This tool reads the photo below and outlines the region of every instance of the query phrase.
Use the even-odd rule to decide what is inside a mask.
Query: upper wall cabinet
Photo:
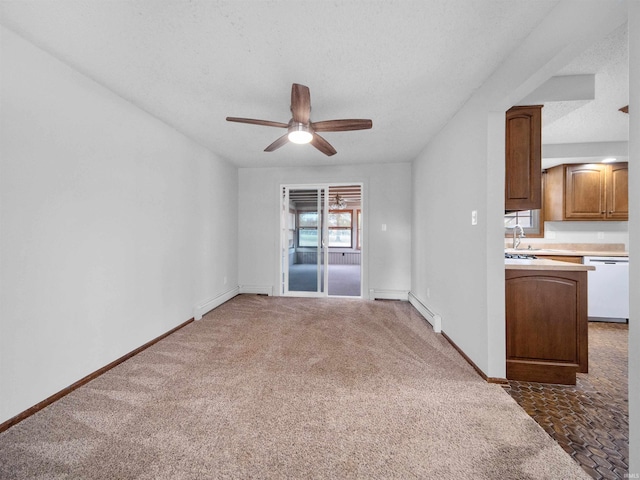
[[[619,163],[615,164],[610,164],[607,175],[607,219],[614,220],[622,220],[627,221],[629,216],[628,195],[628,163]]]
[[[514,107],[506,112],[506,148],[505,211],[540,209],[542,201],[541,174],[541,105],[534,106],[522,106]]]
[[[623,221],[628,220],[628,163],[617,163],[613,164],[580,164],[560,165],[547,170],[545,181],[545,220],[551,221],[574,220],[612,220]]]

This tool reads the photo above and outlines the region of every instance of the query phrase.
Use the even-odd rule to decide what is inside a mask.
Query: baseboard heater
[[[427,321],[432,326],[435,333],[441,333],[442,329],[441,323],[441,319],[440,315],[434,312],[422,302],[410,291],[408,294],[408,299],[409,301]]]
[[[207,313],[239,294],[239,287],[235,287],[213,298],[206,301],[199,305],[194,308],[194,320],[200,320]]]
[[[378,299],[381,300],[395,300],[408,301],[408,291],[392,290],[387,290],[369,289],[369,299],[374,300]]]
[[[251,294],[273,296],[274,294],[274,289],[272,285],[239,285],[239,294]]]

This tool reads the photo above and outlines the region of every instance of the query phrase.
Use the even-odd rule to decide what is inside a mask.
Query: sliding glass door
[[[327,250],[328,246],[327,237],[326,214],[328,206],[327,186],[284,186],[282,192],[281,233],[282,243],[281,247],[282,255],[282,287],[281,292],[285,295],[289,294],[299,296],[326,296],[327,289],[328,271],[327,267],[328,257]]]

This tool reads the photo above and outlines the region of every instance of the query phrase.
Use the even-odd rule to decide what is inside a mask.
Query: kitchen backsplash
[[[629,243],[628,222],[569,222],[545,222],[545,241],[564,243],[623,243],[627,249]]]
[[[607,222],[603,221],[597,222],[587,222],[579,221],[575,222],[566,221],[562,222],[545,222],[545,238],[530,238],[524,237],[521,244],[522,248],[526,248],[530,243],[534,249],[536,245],[544,246],[550,244],[621,244],[624,246],[623,250],[628,250],[629,241],[628,222]],[[511,237],[507,236],[504,244],[510,247],[512,242]]]
[[[525,236],[518,248],[522,250],[527,250],[530,245],[532,249],[544,249],[565,250],[578,251],[601,252],[626,252],[628,247],[623,243],[583,243],[579,242],[573,243],[544,242],[543,239],[530,239],[530,242]],[[505,248],[512,248],[512,239],[505,239]]]

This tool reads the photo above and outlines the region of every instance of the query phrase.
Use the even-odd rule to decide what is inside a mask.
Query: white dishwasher
[[[628,322],[629,314],[629,280],[628,257],[606,257],[584,257],[584,264],[594,266],[596,270],[588,272],[588,314],[589,320],[622,322]]]

